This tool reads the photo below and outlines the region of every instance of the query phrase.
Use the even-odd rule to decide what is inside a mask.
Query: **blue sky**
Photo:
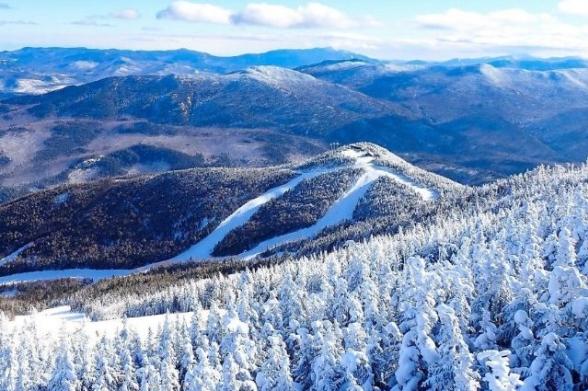
[[[588,0],[531,0],[453,1],[449,0],[409,1],[402,0],[320,1],[302,2],[278,0],[245,1],[227,0],[194,1],[185,0],[0,0],[0,49],[11,50],[26,46],[81,46],[102,48],[153,49],[186,48],[224,55],[263,51],[280,48],[302,48],[328,46],[354,51],[385,59],[442,59],[446,58],[528,54],[542,56],[588,55]]]

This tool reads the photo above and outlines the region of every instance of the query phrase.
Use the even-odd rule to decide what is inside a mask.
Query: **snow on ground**
[[[61,84],[57,81],[51,82],[46,82],[41,80],[35,79],[28,79],[24,78],[18,80],[16,87],[12,90],[17,93],[37,95],[43,94],[68,87],[66,84]]]
[[[63,270],[49,270],[20,273],[0,277],[0,285],[4,285],[21,282],[53,280],[64,278],[70,278],[91,279],[95,281],[113,277],[127,275],[133,272],[133,270],[119,269],[107,269],[103,270],[95,269],[67,269]]]
[[[254,214],[259,208],[271,200],[279,197],[288,191],[294,188],[300,183],[305,180],[311,179],[320,175],[333,171],[333,169],[316,169],[302,174],[283,185],[273,188],[261,195],[247,202],[220,223],[216,229],[206,237],[194,245],[184,252],[169,260],[172,263],[186,261],[192,259],[205,259],[210,258],[216,244],[223,240],[230,232],[246,223]]]
[[[376,170],[371,171],[361,175],[357,182],[329,208],[325,215],[321,218],[312,226],[305,228],[269,239],[260,243],[252,249],[240,254],[240,257],[244,259],[250,259],[270,248],[283,244],[294,241],[311,238],[317,235],[326,228],[337,225],[346,220],[351,219],[356,206],[359,201],[365,194],[372,184],[379,176]]]
[[[326,214],[313,225],[309,227],[272,238],[262,242],[252,249],[242,253],[238,256],[244,259],[250,259],[270,248],[290,242],[314,237],[326,228],[337,225],[347,220],[352,219],[353,213],[358,203],[372,185],[374,181],[381,177],[387,177],[412,189],[427,202],[436,199],[436,193],[431,190],[417,185],[407,177],[394,173],[391,169],[373,164],[374,157],[368,155],[363,151],[352,149],[346,149],[340,153],[345,157],[355,160],[355,167],[360,168],[364,172],[353,186],[329,208]],[[330,172],[338,169],[332,169],[322,168],[303,173],[285,184],[272,189],[261,195],[247,202],[228,217],[209,235],[182,253],[173,258],[137,269],[140,272],[149,270],[155,267],[192,260],[200,260],[213,258],[212,254],[215,246],[220,242],[233,230],[247,223],[259,208],[271,200],[281,196],[305,180]]]
[[[434,201],[438,196],[437,192],[433,190],[423,187],[417,185],[411,180],[405,176],[395,173],[390,169],[386,167],[379,167],[374,168],[383,174],[381,175],[391,178],[397,182],[409,187],[419,195],[423,200],[428,201]]]
[[[480,66],[480,72],[485,76],[488,81],[498,87],[503,87],[505,88],[510,86],[510,82],[508,74],[502,70],[495,67],[489,64],[484,64]]]
[[[366,171],[376,170],[382,176],[388,177],[403,185],[408,186],[426,201],[430,201],[435,200],[438,196],[436,192],[430,189],[419,186],[409,178],[403,175],[396,173],[391,169],[373,164],[374,158],[368,155],[364,152],[352,149],[348,149],[341,152],[343,156],[354,159],[356,162],[356,167],[364,169]],[[390,153],[388,159],[395,159],[404,163],[400,158]]]
[[[295,88],[298,84],[306,82],[319,82],[313,76],[292,70],[273,66],[256,66],[250,68],[243,72],[233,74],[233,77],[240,77],[244,75],[277,89],[289,90]]]
[[[46,336],[52,338],[57,338],[61,332],[71,335],[76,332],[85,331],[89,336],[98,338],[104,335],[112,336],[123,327],[123,320],[119,319],[100,321],[92,321],[82,313],[72,312],[70,306],[60,306],[30,315],[16,316],[15,319],[7,323],[7,327],[22,328],[32,323],[34,323],[41,336]],[[128,327],[136,332],[143,338],[147,336],[149,330],[156,331],[164,322],[166,315],[149,316],[132,318],[127,318],[127,323]],[[193,313],[175,313],[168,315],[171,320],[177,320],[189,322]]]

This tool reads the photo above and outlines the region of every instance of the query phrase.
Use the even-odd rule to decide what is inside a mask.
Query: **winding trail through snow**
[[[410,188],[426,201],[432,201],[438,198],[437,192],[427,188],[416,185],[411,179],[403,175],[395,173],[392,169],[385,167],[373,164],[374,158],[365,154],[365,152],[361,152],[353,149],[341,151],[344,156],[352,158],[356,160],[355,166],[364,170],[368,174],[372,171],[377,171],[377,178],[383,176],[388,177],[401,184]],[[400,159],[393,155],[395,159]]]
[[[211,259],[214,247],[226,237],[233,230],[247,223],[256,212],[265,204],[299,185],[302,181],[314,178],[320,175],[338,171],[349,166],[332,168],[321,168],[304,172],[284,184],[269,190],[245,203],[224,220],[206,237],[175,257],[167,260],[150,264],[136,269],[128,270],[71,269],[61,270],[51,270],[23,273],[0,277],[0,285],[16,282],[28,281],[51,280],[61,278],[91,278],[95,280],[149,271],[156,267],[184,262]],[[335,201],[323,216],[313,225],[296,231],[274,237],[257,244],[254,248],[237,255],[241,259],[249,260],[269,249],[288,243],[300,240],[313,238],[326,228],[338,225],[347,220],[351,220],[357,205],[375,181],[382,177],[387,177],[410,188],[425,201],[434,201],[438,196],[436,191],[418,185],[409,178],[401,174],[395,173],[393,169],[374,164],[374,157],[369,155],[365,152],[349,148],[341,152],[343,156],[355,160],[354,167],[361,169],[363,173],[352,187],[345,192],[339,199]],[[17,256],[30,245],[26,245],[8,256],[0,260],[0,264],[9,261]]]
[[[431,201],[437,198],[437,194],[433,191],[429,189],[417,186],[407,178],[394,173],[388,168],[379,166],[372,164],[373,158],[353,150],[344,150],[343,154],[356,160],[355,167],[361,168],[364,172],[352,187],[339,198],[327,211],[325,215],[314,224],[308,227],[263,241],[253,248],[239,255],[241,259],[249,260],[271,248],[291,242],[311,238],[317,235],[326,228],[338,225],[347,220],[351,220],[357,205],[371,187],[374,182],[381,177],[387,177],[409,187],[426,201]]]

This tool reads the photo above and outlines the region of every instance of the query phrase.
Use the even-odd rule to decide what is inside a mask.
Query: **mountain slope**
[[[195,167],[234,166],[262,166],[302,160],[326,150],[322,141],[262,128],[253,129],[208,127],[177,126],[132,119],[104,120],[80,118],[53,118],[49,119],[17,118],[11,117],[0,119],[0,202],[37,190],[61,184],[89,182],[115,176],[155,173]]]
[[[497,117],[514,125],[525,126],[551,117],[565,110],[584,108],[588,105],[588,68],[562,69],[543,71],[534,71],[511,68],[498,68],[488,63],[463,66],[422,66],[415,69],[405,66],[392,66],[350,61],[323,64],[300,68],[299,70],[323,79],[349,86],[370,96],[401,104],[434,124],[449,123],[465,116]]]
[[[76,268],[116,268],[127,269],[170,259],[172,263],[193,259],[209,259],[215,256],[234,256],[248,258],[265,253],[280,253],[287,247],[319,239],[324,231],[329,237],[342,228],[328,246],[359,238],[344,231],[357,222],[364,225],[358,235],[366,237],[373,233],[369,228],[372,219],[384,220],[389,230],[414,223],[414,219],[432,213],[438,200],[458,192],[462,186],[416,168],[377,146],[366,144],[359,144],[326,153],[301,165],[259,169],[194,169],[138,178],[109,180],[89,185],[69,186],[33,194],[0,206],[0,252],[4,257],[0,264],[0,273],[4,275],[37,270]],[[387,198],[376,198],[370,193],[377,183],[391,195]],[[355,214],[361,202],[363,214]]]
[[[380,102],[344,87],[324,82],[302,73],[277,67],[258,67],[226,75],[202,74],[190,78],[173,76],[159,77],[148,76],[116,78],[110,78],[78,87],[71,87],[45,95],[16,98],[8,103],[33,106],[28,111],[38,117],[58,116],[115,119],[127,117],[146,119],[156,123],[179,125],[258,128],[277,127],[283,130],[316,135],[362,118],[375,117],[393,113],[394,105]]]
[[[162,172],[166,170],[205,166],[260,166],[299,161],[326,149],[324,135],[337,128],[364,118],[392,115],[398,110],[392,104],[380,102],[344,87],[321,81],[305,74],[283,68],[258,67],[226,75],[202,74],[191,77],[167,76],[133,76],[107,79],[77,87],[71,87],[45,95],[13,98],[0,116],[0,201],[37,189],[65,183],[80,183],[118,175]]]
[[[381,145],[414,164],[463,183],[478,184],[531,169],[541,164],[586,160],[588,133],[583,125],[584,115],[588,108],[588,68],[570,68],[575,62],[546,60],[544,67],[503,59],[486,59],[435,64],[417,63],[384,64],[364,59],[348,59],[344,61],[328,61],[292,70],[276,67],[256,67],[228,74],[201,73],[189,76],[132,76],[111,78],[38,96],[19,97],[0,104],[0,201],[56,184],[87,182],[105,177],[204,166],[262,166],[297,161],[324,150],[330,144],[343,144],[366,141]],[[227,143],[226,152],[219,146]]]

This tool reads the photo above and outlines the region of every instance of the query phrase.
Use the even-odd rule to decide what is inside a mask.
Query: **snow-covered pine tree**
[[[160,377],[158,368],[153,364],[158,364],[158,359],[154,355],[153,357],[144,359],[144,364],[138,372],[140,391],[159,391],[161,383],[161,379]]]
[[[554,333],[548,333],[542,340],[540,346],[535,354],[535,358],[530,367],[530,375],[524,381],[521,391],[549,391],[553,390],[564,391],[573,391],[573,381],[571,373],[572,364],[567,356],[565,352],[566,347],[561,341],[560,337]]]
[[[260,391],[280,390],[291,391],[295,389],[293,380],[290,371],[290,361],[286,350],[286,346],[282,338],[279,334],[275,334],[269,337],[269,344],[267,347],[266,357],[259,370],[256,377],[256,383]]]
[[[159,373],[160,379],[160,391],[176,391],[180,390],[179,375],[176,365],[176,356],[174,351],[173,342],[175,336],[174,329],[170,322],[169,316],[167,313],[166,315],[161,332],[159,336],[159,363],[160,369]]]
[[[448,389],[459,391],[464,391],[477,390],[479,387],[479,374],[473,369],[474,363],[474,359],[463,337],[455,311],[449,305],[441,304],[436,308],[440,321],[439,333],[437,337],[438,343],[438,358],[433,364],[429,366],[429,373],[426,382],[428,389],[433,391],[438,390],[440,391]]]
[[[483,380],[487,386],[489,391],[515,391],[521,387],[523,383],[517,373],[512,373],[509,363],[509,358],[510,352],[507,350],[502,351],[494,350],[485,350],[477,354],[478,360],[490,369],[484,374],[482,381]]]
[[[215,368],[211,366],[207,351],[200,347],[198,347],[196,351],[196,361],[189,367],[184,380],[183,385],[185,391],[215,391],[219,385],[221,380],[221,375]]]
[[[75,371],[74,365],[71,359],[70,347],[66,339],[62,337],[60,344],[60,348],[57,354],[55,363],[52,375],[47,386],[47,391],[77,391],[80,384],[78,377]]]
[[[339,364],[341,361],[342,353],[341,349],[342,343],[337,338],[337,325],[326,320],[324,321],[317,321],[313,323],[313,339],[319,349],[318,353],[312,362],[310,378],[312,382],[312,389],[319,391],[327,391],[336,390],[341,387],[344,376],[343,368]]]
[[[14,366],[16,362],[16,354],[14,346],[15,342],[11,337],[7,330],[8,319],[0,310],[0,389],[7,390],[13,390],[14,382],[13,384],[15,373]]]
[[[576,241],[569,229],[565,227],[560,230],[558,238],[558,244],[556,252],[556,260],[553,266],[575,266],[577,257],[576,252],[575,245],[576,247]]]
[[[241,389],[242,382],[238,378],[239,370],[239,366],[235,362],[233,358],[231,353],[228,353],[224,359],[222,370],[222,375],[221,382],[218,389],[221,391],[232,391]]]
[[[106,391],[116,389],[119,382],[119,377],[121,374],[116,371],[112,364],[114,361],[114,349],[113,345],[109,339],[103,336],[100,340],[96,349],[94,358],[95,366],[94,382],[92,385],[92,391]]]

